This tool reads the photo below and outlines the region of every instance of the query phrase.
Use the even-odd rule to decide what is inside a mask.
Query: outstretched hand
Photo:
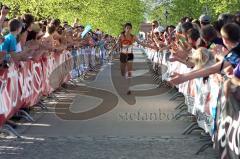
[[[170,56],[168,61],[170,62],[174,62],[179,61],[179,58],[175,55],[171,55],[173,56]]]
[[[171,80],[167,81],[172,85],[175,86],[185,82],[186,80],[186,76],[185,78],[184,74],[181,74],[175,73],[171,76]]]
[[[159,50],[160,49],[156,46],[151,46],[151,49],[155,50]]]

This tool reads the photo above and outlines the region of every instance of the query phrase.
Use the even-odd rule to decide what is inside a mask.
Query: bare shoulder
[[[121,39],[125,36],[122,34],[120,34],[118,38],[119,39]]]

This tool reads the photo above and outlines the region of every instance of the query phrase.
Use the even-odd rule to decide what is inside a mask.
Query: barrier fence
[[[74,49],[70,51],[65,51],[62,53],[53,53],[49,56],[43,57],[37,61],[30,61],[15,63],[13,61],[7,69],[0,68],[0,126],[2,127],[6,121],[16,114],[21,108],[26,108],[31,107],[37,104],[43,96],[49,96],[52,92],[58,88],[64,83],[68,81],[72,78],[78,77],[82,75],[96,66],[99,60],[102,61],[100,56],[100,52],[98,48],[85,47],[80,49]],[[102,54],[106,54],[106,50],[103,51]]]
[[[10,64],[9,68],[5,69],[0,69],[0,126],[3,126],[6,121],[22,108],[31,107],[38,103],[41,98],[49,95],[63,84],[73,78],[79,77],[91,69],[93,69],[100,62],[102,64],[106,55],[106,50],[101,50],[98,48],[85,47],[87,48],[75,49],[69,51],[65,51],[61,54],[53,53],[50,56],[44,57],[37,61],[30,61]],[[230,100],[224,98],[223,91],[223,79],[217,75],[212,75],[207,78],[199,78],[182,84],[178,86],[178,90],[185,96],[185,103],[187,106],[188,112],[196,117],[198,126],[210,134],[215,146],[219,151],[222,158],[238,158],[240,152],[239,139],[240,130],[239,128],[240,120],[239,111],[240,113],[240,108],[233,105],[232,100],[240,104],[240,100],[235,98],[234,94],[230,95]],[[147,57],[154,63],[166,66],[166,70],[161,70],[161,80],[167,80],[173,72],[184,73],[192,71],[184,65],[178,62],[169,62],[169,52],[157,53],[149,49],[146,49]]]
[[[239,113],[240,107],[240,98],[236,99],[236,92],[231,93],[230,98],[226,99],[224,95],[223,90],[224,77],[215,73],[207,78],[198,78],[184,83],[177,86],[179,92],[183,94],[185,98],[185,103],[187,106],[187,112],[195,117],[197,121],[197,126],[203,129],[207,133],[211,136],[215,149],[217,149],[221,158],[223,159],[227,159],[231,158],[235,159],[239,158],[240,149],[240,145],[239,141],[240,137],[240,118]],[[160,53],[150,49],[146,49],[146,54],[148,58],[154,64],[156,64],[167,67],[160,67],[163,68],[167,68],[167,70],[161,70],[162,73],[160,77],[163,81],[169,79],[171,74],[174,72],[182,74],[183,73],[187,73],[192,70],[185,65],[179,62],[169,62],[169,57],[170,53],[166,51]],[[240,88],[238,87],[234,89],[238,91],[238,98]]]

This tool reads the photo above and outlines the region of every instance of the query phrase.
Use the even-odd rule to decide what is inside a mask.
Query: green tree
[[[95,28],[99,28],[105,32],[115,35],[119,34],[122,29],[123,23],[127,22],[131,22],[134,27],[134,32],[138,32],[140,23],[144,20],[145,4],[140,0],[105,0],[46,0],[42,1],[36,0],[14,0],[16,1],[8,0],[3,0],[3,3],[7,5],[11,8],[11,12],[10,16],[13,17],[29,12],[33,14],[37,18],[58,18],[63,21],[67,21],[71,23],[77,18],[79,18],[82,24],[91,24]]]
[[[201,14],[205,13],[210,14],[210,15],[214,21],[217,18],[219,14],[224,13],[235,13],[235,12],[240,10],[239,5],[240,7],[240,0],[162,0],[156,7],[149,12],[149,16],[151,20],[156,19],[164,19],[164,14],[163,16],[164,10],[166,10],[167,9],[170,14],[169,15],[169,23],[175,24],[178,23],[181,18],[187,16],[191,17],[195,19],[198,19]]]

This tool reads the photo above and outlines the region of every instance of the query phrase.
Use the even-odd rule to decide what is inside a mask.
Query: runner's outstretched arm
[[[146,44],[142,42],[138,39],[135,37],[135,40],[136,42],[144,47],[146,47],[151,48],[157,50],[155,49],[159,49],[158,48],[148,44]]]

